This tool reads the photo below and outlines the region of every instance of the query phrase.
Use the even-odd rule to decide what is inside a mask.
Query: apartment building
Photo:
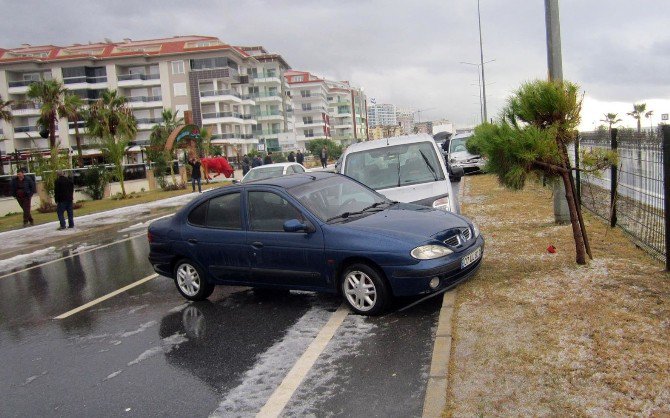
[[[271,135],[291,128],[287,114],[290,110],[283,73],[291,67],[277,54],[269,54],[261,47],[238,47],[229,45],[214,37],[196,36],[179,37],[150,40],[77,44],[65,47],[51,45],[39,46],[24,45],[18,48],[0,50],[0,94],[4,100],[12,100],[13,122],[2,122],[1,130],[4,141],[0,141],[3,162],[7,162],[9,153],[18,158],[33,150],[47,148],[47,140],[40,137],[36,125],[40,109],[26,101],[26,93],[30,84],[41,79],[59,79],[66,88],[89,102],[97,100],[105,89],[116,90],[127,98],[138,121],[137,145],[145,144],[154,125],[160,122],[162,109],[171,109],[181,115],[186,110],[192,110],[195,124],[207,127],[212,135],[212,144],[221,146],[226,155],[239,155],[266,141],[269,147],[277,146]],[[58,122],[57,136],[61,148],[75,149],[74,126],[62,117]],[[87,155],[100,154],[88,137],[82,147]]]
[[[395,105],[391,104],[371,104],[367,109],[368,118],[370,127],[383,126],[393,126],[398,125],[398,121],[396,115],[397,109]]]
[[[291,70],[286,72],[285,76],[288,82],[295,120],[296,146],[304,149],[307,142],[314,139],[331,139],[345,145],[351,143],[368,139],[367,127],[366,97],[362,89],[353,87],[346,81],[333,81],[318,77],[308,72]]]

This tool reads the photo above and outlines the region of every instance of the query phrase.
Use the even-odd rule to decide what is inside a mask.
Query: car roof
[[[474,133],[472,132],[468,132],[466,133],[460,133],[452,137],[451,139],[461,139],[470,137],[474,135]]]
[[[410,144],[429,141],[429,142],[434,143],[433,137],[427,134],[417,134],[413,135],[408,135],[392,137],[357,143],[351,145],[346,149],[345,154],[366,150],[381,148],[388,146]]]
[[[329,177],[338,176],[338,174],[327,172],[309,172],[307,173],[302,173],[270,178],[266,179],[254,180],[244,184],[247,185],[266,185],[282,187],[287,189],[307,183],[311,181],[318,180]]]
[[[296,165],[299,163],[291,162],[282,162],[284,163],[279,163],[265,164],[260,166],[254,167],[251,169],[253,170],[265,168],[280,167],[284,167],[292,165]]]

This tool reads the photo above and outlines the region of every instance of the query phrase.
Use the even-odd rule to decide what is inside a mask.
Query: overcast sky
[[[478,67],[459,62],[479,63],[479,45],[476,0],[348,0],[330,1],[308,0],[202,0],[198,1],[144,0],[99,0],[49,2],[32,0],[0,0],[1,47],[17,47],[24,43],[62,45],[128,38],[135,40],[193,34],[215,36],[233,45],[262,45],[271,52],[280,53],[293,68],[338,80],[347,80],[360,87],[378,103],[391,103],[414,110],[429,109],[421,113],[421,121],[447,118],[460,127],[479,123]],[[634,102],[644,102],[654,111],[653,124],[659,123],[662,113],[670,113],[670,0],[560,0],[560,10],[564,77],[580,85],[585,94],[582,128],[593,128],[604,112],[617,112],[624,120],[623,125],[634,126],[635,120],[625,115]],[[546,77],[547,71],[544,0],[481,0],[481,16],[485,61],[496,60],[484,66],[489,117],[496,117],[509,94],[525,81]]]

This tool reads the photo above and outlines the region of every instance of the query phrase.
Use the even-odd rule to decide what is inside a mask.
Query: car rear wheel
[[[346,268],[342,275],[341,282],[341,291],[347,303],[354,312],[364,315],[378,315],[383,312],[390,299],[390,295],[385,281],[376,270],[365,264],[356,263]]]
[[[175,266],[174,273],[174,278],[178,291],[187,299],[195,301],[205,300],[211,295],[214,289],[214,285],[211,284],[206,280],[199,267],[197,266],[189,260],[184,259],[179,261]]]

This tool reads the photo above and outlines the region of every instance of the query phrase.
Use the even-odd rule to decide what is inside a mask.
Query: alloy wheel
[[[190,297],[194,297],[198,292],[201,286],[201,279],[199,274],[197,270],[192,265],[188,264],[183,264],[179,266],[177,273],[177,284],[182,292],[186,295]]]
[[[377,301],[377,290],[373,281],[366,273],[358,270],[352,270],[346,275],[344,282],[344,294],[350,304],[358,310],[362,312],[367,312],[374,308]]]

